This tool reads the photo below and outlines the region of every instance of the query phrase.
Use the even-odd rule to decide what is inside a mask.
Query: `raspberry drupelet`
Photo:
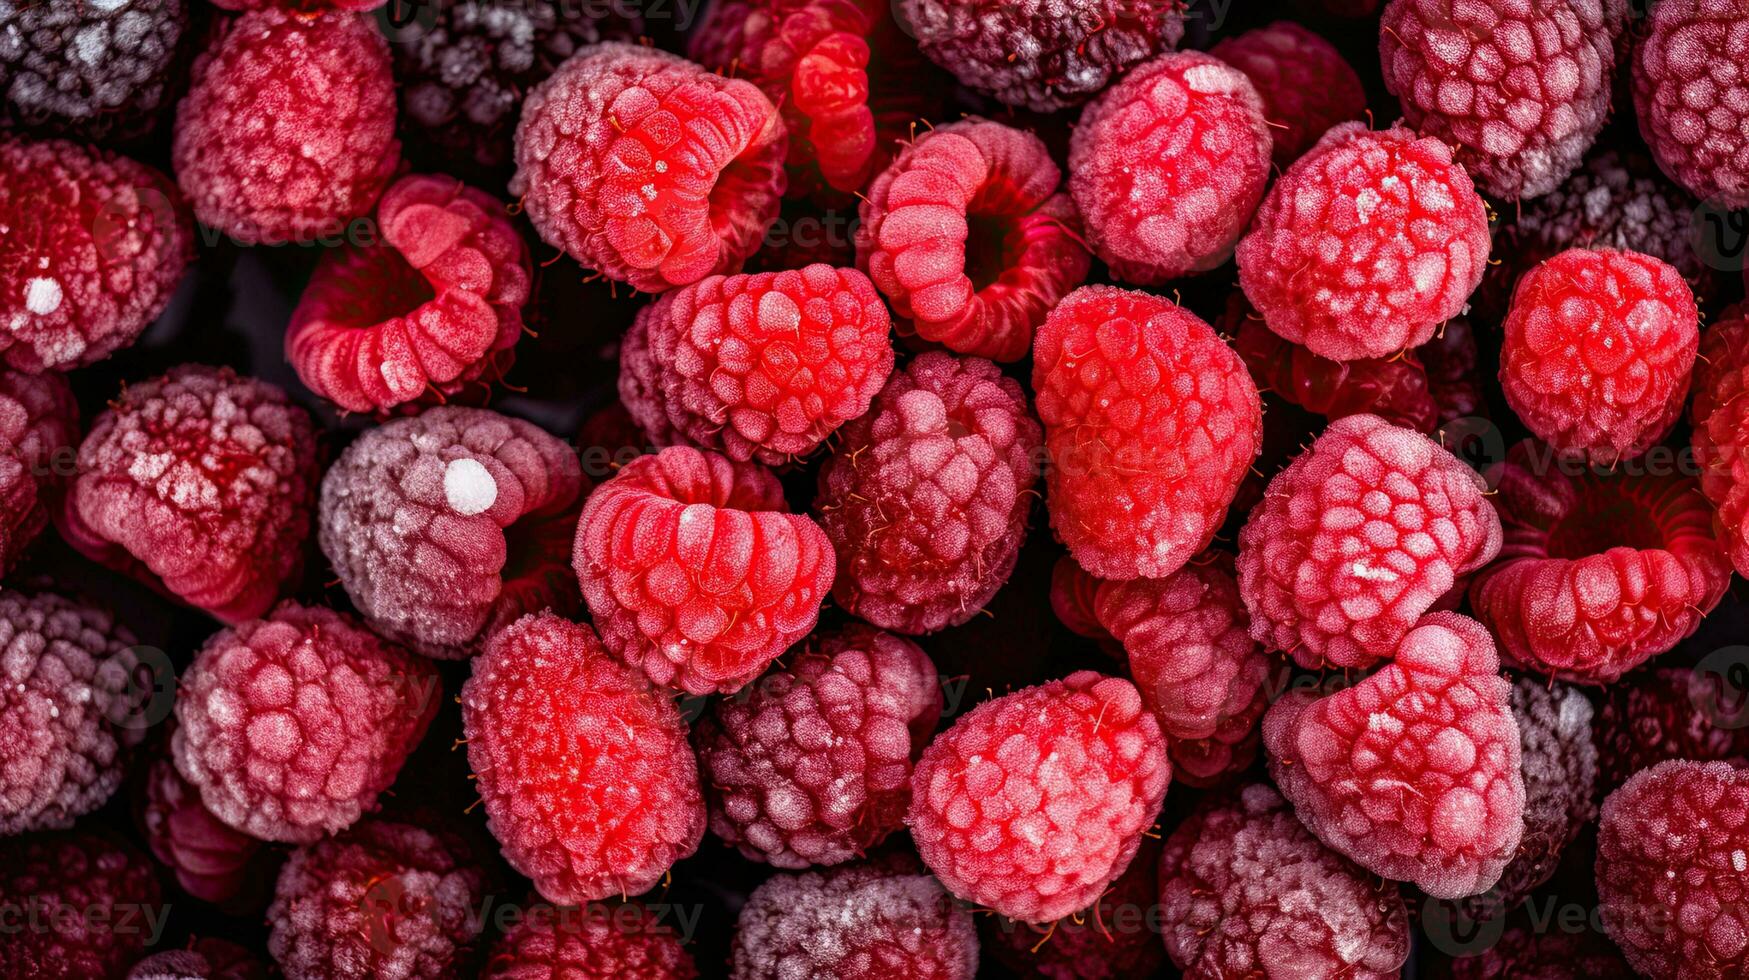
[[[1273,163],[1285,169],[1334,125],[1359,118],[1366,108],[1366,97],[1359,76],[1332,44],[1319,35],[1291,21],[1278,21],[1218,42],[1208,52],[1246,73],[1262,101],[1265,118],[1269,121]]]
[[[1017,975],[1039,977],[1049,980],[1137,980],[1158,975],[1167,956],[1159,935],[1160,910],[1158,876],[1161,848],[1159,838],[1146,838],[1128,868],[1092,906],[1078,914],[1043,927],[989,915],[980,920],[981,948]]]
[[[1691,443],[1700,468],[1700,488],[1715,506],[1720,540],[1738,573],[1749,575],[1749,456],[1742,451],[1749,442],[1749,402],[1742,399],[1749,386],[1749,306],[1739,305],[1726,310],[1701,336],[1701,361],[1694,378]]]
[[[135,821],[154,857],[168,868],[177,886],[194,898],[212,904],[226,913],[254,914],[264,910],[284,855],[277,848],[237,830],[214,816],[201,801],[199,791],[181,776],[168,752],[162,753],[146,767],[135,801]]]
[[[0,576],[12,571],[46,525],[63,489],[79,439],[77,407],[71,387],[60,373],[29,374],[0,367]]]
[[[874,178],[859,208],[860,222],[854,235],[858,263],[895,308],[900,330],[957,352],[1007,362],[1025,358],[1037,328],[1055,303],[1084,280],[1092,262],[1080,238],[1081,221],[1068,194],[1061,189],[1061,173],[1037,135],[978,117],[931,129],[901,149],[889,166]]]
[[[1664,172],[1699,198],[1729,209],[1749,206],[1749,76],[1742,68],[1749,60],[1749,0],[1680,0],[1655,6],[1633,52],[1632,93],[1640,131]]]
[[[785,184],[786,129],[776,108],[752,82],[724,78],[670,53],[620,42],[605,42],[583,47],[527,96],[516,135],[516,174],[509,185],[543,239],[586,266],[644,292],[660,292],[714,275],[737,272],[775,219]]]
[[[607,914],[596,914],[598,907],[549,909],[525,916],[503,934],[488,956],[480,975],[483,980],[692,980],[699,975],[692,956],[679,937],[644,906],[627,903],[601,909]]]
[[[0,48],[0,126],[93,141],[131,142],[147,135],[159,124],[172,99],[180,54],[189,31],[193,4],[180,0],[131,0],[127,2],[54,4],[44,3],[7,4],[0,12],[0,32],[7,40]]]
[[[0,976],[52,980],[75,980],[119,976],[140,956],[150,931],[146,913],[162,918],[168,907],[159,905],[161,893],[150,859],[117,836],[105,830],[79,829],[0,838],[0,908],[6,909],[10,921],[8,938],[0,946]],[[123,920],[135,924],[133,929],[116,928]]]
[[[1601,788],[1608,790],[1618,787],[1639,771],[1668,760],[1723,761],[1742,768],[1749,763],[1749,727],[1740,725],[1743,709],[1736,684],[1720,673],[1686,667],[1660,667],[1655,665],[1628,675],[1605,689],[1596,727],[1602,774]]]

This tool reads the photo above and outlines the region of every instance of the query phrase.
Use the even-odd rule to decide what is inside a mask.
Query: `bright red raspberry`
[[[492,636],[462,690],[461,705],[469,759],[492,831],[512,867],[531,878],[547,900],[568,905],[619,895],[637,895],[656,885],[676,860],[694,853],[707,822],[696,762],[678,709],[636,672],[610,656],[590,628],[544,613],[527,616]]]
[[[227,623],[238,623],[264,613],[302,568],[302,546],[308,535],[317,479],[315,434],[308,414],[276,387],[221,366],[182,365],[157,378],[127,386],[94,423],[77,452],[76,471],[58,521],[63,537],[90,559],[130,573]]]
[[[1451,963],[1452,980],[1630,980],[1635,976],[1614,945],[1606,938],[1589,931],[1575,933],[1563,931],[1512,926],[1504,931],[1491,945],[1477,953],[1456,958]]]
[[[1606,687],[1596,729],[1605,790],[1618,787],[1639,771],[1668,760],[1725,761],[1742,768],[1749,763],[1749,728],[1740,724],[1743,708],[1739,686],[1718,674],[1687,667],[1652,667],[1629,675],[1627,680]]]
[[[1404,636],[1468,573],[1487,565],[1500,550],[1503,529],[1479,477],[1461,461],[1426,436],[1367,414],[1333,421],[1314,443],[1275,478],[1239,534],[1237,567],[1240,591],[1250,612],[1252,635],[1307,667],[1365,667],[1390,656]]]
[[[57,504],[67,476],[71,475],[79,434],[77,406],[71,388],[63,375],[57,373],[29,374],[0,367],[0,576],[12,570],[49,521],[51,509]]]
[[[1158,812],[1172,774],[1165,739],[1133,683],[1083,671],[980,704],[926,747],[912,779],[913,797],[907,820],[922,859],[953,894],[1021,922],[1046,923],[1090,906],[1127,867]]]
[[[1700,363],[1694,378],[1691,443],[1701,469],[1699,475],[1700,488],[1715,506],[1721,541],[1738,573],[1749,574],[1749,456],[1742,451],[1749,445],[1749,402],[1743,399],[1749,385],[1749,306],[1731,306],[1701,337]]]
[[[368,430],[348,447],[323,479],[318,540],[349,597],[375,631],[428,656],[458,660],[477,652],[490,633],[527,613],[550,607],[563,614],[576,611],[575,586],[565,558],[583,482],[577,455],[561,441],[528,422],[485,409],[441,406]]]
[[[1332,44],[1317,34],[1292,21],[1275,21],[1265,26],[1222,40],[1208,50],[1210,54],[1240,69],[1250,79],[1262,101],[1272,140],[1272,159],[1277,167],[1286,168],[1333,126],[1363,116],[1367,100],[1358,75]]]
[[[1744,0],[1679,0],[1657,5],[1650,13],[1646,29],[1633,50],[1633,101],[1642,134],[1664,172],[1695,195],[1729,209],[1749,206],[1749,76],[1741,67],[1749,62],[1749,3]]]
[[[119,975],[140,956],[150,931],[146,916],[155,917],[161,927],[169,906],[160,904],[160,889],[149,859],[109,831],[86,829],[22,835],[0,839],[0,905],[9,920],[7,940],[0,944],[0,976],[52,980],[85,980]],[[124,915],[138,927],[131,930],[114,928]]]
[[[1052,311],[1036,340],[1032,377],[1050,465],[1047,474],[1051,525],[1082,567],[1102,578],[1160,577],[1169,574],[1208,545],[1258,451],[1262,436],[1262,409],[1256,387],[1238,356],[1199,317],[1161,297],[1105,286],[1077,289]]]
[[[248,949],[230,941],[216,938],[200,938],[191,941],[186,948],[159,952],[138,961],[126,975],[126,980],[268,980],[267,968]]]
[[[1321,698],[1308,691],[1294,691],[1271,707],[1262,725],[1271,775],[1306,824],[1323,842],[1378,875],[1412,882],[1433,898],[1455,899],[1484,892],[1495,883],[1516,852],[1524,829],[1525,787],[1521,770],[1521,741],[1492,639],[1483,625],[1453,612],[1431,613],[1401,639],[1393,660],[1354,686]]]
[[[619,42],[584,46],[526,98],[516,137],[516,174],[509,185],[543,239],[588,267],[649,293],[739,270],[775,218],[784,187],[785,126],[773,105],[750,81],[726,79],[665,51]]]
[[[1319,843],[1274,789],[1259,782],[1204,803],[1166,840],[1159,871],[1165,945],[1175,965],[1191,976],[1344,977],[1359,980],[1390,980],[1399,976],[1410,949],[1407,912],[1395,883],[1380,883],[1345,858]]]
[[[178,180],[200,221],[243,243],[305,241],[340,233],[347,222],[367,213],[399,165],[400,145],[395,136],[395,90],[387,44],[370,17],[339,11],[310,15],[270,8],[246,13],[231,21],[194,66],[192,86],[178,107],[172,159]]]
[[[1051,578],[1050,602],[1057,619],[1072,632],[1080,636],[1110,642],[1115,640],[1098,620],[1096,606],[1097,593],[1102,581],[1088,573],[1069,555],[1062,555],[1053,566]],[[1124,655],[1120,647],[1112,652],[1120,657]]]
[[[168,867],[178,887],[200,901],[211,903],[227,913],[256,914],[264,909],[283,857],[280,852],[254,837],[241,833],[217,818],[201,802],[198,790],[181,777],[168,753],[156,757],[147,768],[136,801],[136,821],[153,855]]]
[[[610,907],[591,905],[582,909],[560,908],[526,916],[499,939],[479,976],[485,980],[691,980],[699,975],[691,954],[676,934],[641,905],[626,904]]]
[[[1028,413],[1022,388],[989,361],[928,351],[894,374],[869,413],[842,428],[837,447],[821,471],[815,506],[818,521],[835,548],[838,568],[833,595],[848,612],[883,628],[911,634],[929,633],[964,623],[977,614],[1010,577],[1025,535],[1043,438],[1041,429]]]
[[[606,648],[657,683],[695,694],[734,692],[759,675],[772,660],[814,628],[821,603],[832,584],[835,564],[830,540],[808,516],[789,514],[779,482],[763,467],[687,447],[674,447],[632,461],[588,497],[576,530],[573,563],[587,603]]]
[[[1596,877],[1603,925],[1639,975],[1656,980],[1706,980],[1742,976],[1749,967],[1749,829],[1749,772],[1726,763],[1676,760],[1642,771],[1603,801],[1598,831]]]
[[[1161,848],[1159,838],[1146,838],[1129,866],[1093,906],[1078,915],[1041,927],[990,914],[979,921],[983,949],[1017,975],[1042,977],[1048,980],[1130,980],[1158,976],[1167,954],[1160,940],[1158,871]]]
[[[1334,126],[1273,185],[1236,252],[1242,289],[1274,332],[1325,357],[1342,361],[1387,356],[1428,341],[1442,322],[1462,312],[1485,271],[1490,245],[1488,212],[1465,170],[1453,161],[1449,146],[1401,126],[1375,133],[1359,122]]]

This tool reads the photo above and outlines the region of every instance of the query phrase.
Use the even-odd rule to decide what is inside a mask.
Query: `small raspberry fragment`
[[[226,912],[259,913],[265,906],[282,856],[260,840],[236,830],[213,815],[202,802],[198,790],[183,779],[167,753],[153,760],[146,770],[136,808],[137,822],[153,855],[169,869],[179,887],[197,900],[214,904]]]
[[[1157,838],[1147,838],[1128,867],[1094,905],[1080,914],[1043,928],[993,915],[980,920],[982,947],[1017,975],[1042,977],[1048,980],[1120,980],[1158,976],[1167,954],[1159,938],[1160,896],[1158,873],[1161,845]]]
[[[60,373],[29,374],[0,367],[0,576],[12,570],[49,521],[51,509],[57,504],[79,440],[78,413],[72,389]]]
[[[230,625],[258,616],[271,606],[283,586],[299,574],[315,496],[317,472],[315,436],[309,415],[275,386],[222,367],[182,365],[161,376],[126,387],[94,423],[78,450],[76,472],[57,523],[65,539],[92,560],[127,572]]]
[[[83,140],[125,142],[148,134],[160,121],[173,96],[173,78],[182,40],[190,25],[189,4],[183,0],[132,0],[100,3],[7,3],[0,13],[0,95],[0,126],[60,134]]]
[[[1684,667],[1653,667],[1635,673],[1604,690],[1597,728],[1604,789],[1618,787],[1639,771],[1672,759],[1728,762],[1741,768],[1749,763],[1749,728],[1739,723],[1743,707],[1738,686],[1718,673]]]
[[[819,523],[836,550],[838,570],[832,594],[845,610],[880,627],[910,634],[930,633],[967,622],[981,610],[1009,578],[1025,536],[1043,435],[1027,411],[1022,388],[989,361],[928,351],[892,376],[868,413],[840,429],[837,447],[822,469],[814,507]]]
[[[1055,303],[1085,279],[1092,261],[1080,239],[1081,221],[1044,143],[1032,133],[974,116],[931,130],[900,150],[889,166],[874,178],[859,208],[860,223],[854,234],[857,263],[893,305],[901,330],[960,353],[1008,362],[1025,358],[1037,328]]]
[[[1083,671],[983,703],[929,743],[912,777],[912,803],[906,820],[923,861],[954,895],[1020,922],[1046,923],[1088,907],[1125,871],[1158,813],[1172,773],[1165,740],[1135,686],[1127,680]]]
[[[1384,357],[1427,342],[1442,322],[1460,313],[1482,279],[1490,248],[1488,213],[1471,180],[1445,143],[1401,126],[1374,132],[1360,122],[1334,126],[1281,177],[1265,198],[1236,252],[1242,290],[1276,333],[1332,360]]]
[[[376,632],[434,658],[462,659],[477,651],[490,633],[527,613],[550,607],[563,614],[576,611],[575,584],[567,564],[568,537],[583,482],[577,455],[561,441],[528,422],[479,408],[439,406],[368,430],[348,447],[322,481],[318,541],[350,598]]]
[[[1723,762],[1667,761],[1637,775],[1603,801],[1598,831],[1596,877],[1603,926],[1640,976],[1660,980],[1707,980],[1741,976],[1749,966],[1749,882],[1745,875],[1745,854],[1749,852],[1749,772]]]
[[[1046,435],[1051,526],[1081,566],[1101,579],[1167,576],[1210,543],[1260,447],[1263,411],[1256,387],[1238,356],[1197,316],[1161,297],[1106,286],[1089,286],[1075,291],[1051,312],[1035,343],[1032,379]]]
[[[1454,959],[1451,965],[1452,980],[1630,980],[1635,975],[1614,945],[1606,938],[1589,931],[1577,933],[1515,926],[1506,929],[1487,949]]]
[[[1272,141],[1272,159],[1277,167],[1286,168],[1334,125],[1361,117],[1366,108],[1366,98],[1359,76],[1332,44],[1317,34],[1292,21],[1279,21],[1223,40],[1209,49],[1209,54],[1243,71],[1261,98]]]
[[[527,616],[493,635],[463,688],[461,701],[468,756],[490,827],[510,865],[533,880],[541,895],[553,903],[574,904],[618,895],[635,896],[655,886],[676,860],[694,853],[705,829],[706,815],[695,758],[677,707],[636,672],[611,657],[590,628],[543,613]]]
[[[245,244],[307,241],[338,233],[346,223],[368,212],[400,163],[400,144],[395,138],[395,89],[387,44],[372,18],[340,11],[311,15],[271,8],[252,11],[228,22],[215,43],[195,63],[191,88],[178,107],[172,156],[178,180],[199,221]]]
[[[673,447],[633,460],[587,498],[576,531],[573,562],[583,594],[604,644],[616,657],[642,671],[654,683],[696,694],[734,692],[758,676],[772,660],[814,628],[822,600],[833,584],[835,562],[830,540],[809,517],[788,513],[780,483],[764,468],[688,447]]]
[[[1317,841],[1273,788],[1258,782],[1204,803],[1167,839],[1160,864],[1160,903],[1165,946],[1175,965],[1191,976],[1350,977],[1359,980],[1388,980],[1398,977],[1410,950],[1407,911],[1394,883],[1382,886],[1363,870]]]
[[[673,54],[620,42],[605,42],[583,47],[527,96],[515,139],[516,174],[509,185],[543,240],[610,278],[652,294],[739,269],[774,220],[785,185],[786,129],[774,105],[751,82],[715,75]]]
[[[1240,592],[1251,614],[1251,635],[1309,668],[1366,667],[1393,654],[1399,642],[1466,574],[1487,565],[1501,549],[1502,525],[1476,473],[1430,438],[1371,415],[1354,415],[1332,422],[1309,448],[1277,475],[1239,534],[1237,567]]]
[[[1742,400],[1749,383],[1749,306],[1738,305],[1726,310],[1701,338],[1700,362],[1694,378],[1691,444],[1700,467],[1700,488],[1717,509],[1716,516],[1721,541],[1734,567],[1742,574],[1749,574],[1749,456],[1742,451],[1749,445],[1749,403]]]
[[[1074,129],[1069,152],[1070,190],[1086,226],[1089,245],[1119,281],[1153,286],[1226,263],[1262,197],[1269,178],[1272,140],[1263,102],[1243,70],[1201,52],[1172,52],[1140,66],[1089,104]]]
[[[267,980],[267,969],[248,949],[227,940],[207,937],[194,940],[187,948],[156,953],[138,961],[126,975],[126,980]]]
[[[483,980],[690,980],[699,975],[692,957],[679,937],[644,906],[629,903],[612,906],[605,915],[595,915],[596,905],[578,909],[552,909],[527,916],[503,934],[491,952],[480,975]]]
[[[285,339],[286,356],[308,388],[351,412],[382,412],[410,402],[439,402],[462,391],[470,382],[501,377],[513,358],[513,347],[523,330],[522,308],[529,298],[533,270],[525,243],[497,200],[447,177],[415,175],[402,178],[385,192],[376,209],[380,240],[325,251],[293,314]]]
[[[1524,828],[1525,786],[1521,768],[1521,741],[1492,639],[1483,625],[1453,612],[1429,613],[1401,640],[1393,660],[1354,686],[1320,698],[1309,691],[1295,691],[1271,706],[1262,723],[1270,773],[1307,827],[1329,846],[1384,878],[1412,882],[1432,897],[1456,900],[1491,888],[1516,853]]]
[[[1655,6],[1633,50],[1632,95],[1640,130],[1662,170],[1697,197],[1728,209],[1749,206],[1749,77],[1741,68],[1749,62],[1749,4],[1742,0],[1683,0]]]
[[[52,980],[87,980],[120,975],[141,955],[148,933],[143,920],[147,911],[161,918],[167,907],[159,905],[161,892],[149,859],[120,838],[106,831],[85,829],[34,834],[0,839],[0,904],[12,921],[6,941],[0,944],[0,976]],[[130,931],[114,927],[124,916],[138,925]]]
[[[1057,619],[1067,628],[1077,635],[1110,643],[1115,640],[1097,618],[1096,599],[1101,580],[1089,574],[1069,555],[1062,555],[1053,566],[1051,578],[1050,602]],[[1122,657],[1121,645],[1113,653]]]

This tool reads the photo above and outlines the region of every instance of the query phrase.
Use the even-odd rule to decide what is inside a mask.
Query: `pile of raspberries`
[[[0,980],[437,980],[451,977],[802,980],[1469,978],[1716,980],[1749,977],[1749,608],[1733,585],[1749,554],[1749,0],[704,0],[426,0],[0,0]]]

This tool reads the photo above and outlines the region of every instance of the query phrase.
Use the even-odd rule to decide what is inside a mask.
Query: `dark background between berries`
[[[70,377],[88,422],[126,382],[151,377],[180,362],[223,364],[281,386],[312,412],[321,430],[324,462],[332,459],[370,420],[342,417],[302,387],[284,357],[282,334],[323,245],[242,247],[202,228],[196,263],[167,311],[132,348]],[[615,398],[615,346],[644,298],[591,282],[574,262],[542,244],[522,221],[539,267],[528,319],[533,332],[518,344],[516,365],[491,400],[492,408],[536,422],[563,438],[573,438],[583,418]],[[1034,504],[1031,532],[1013,576],[981,617],[921,641],[950,685],[949,710],[962,712],[989,695],[1066,674],[1076,668],[1111,669],[1111,660],[1057,623],[1048,603],[1050,568],[1062,549],[1052,540],[1041,504]],[[171,604],[145,588],[83,560],[50,532],[15,581],[53,581],[113,608],[147,645],[161,648],[179,671],[218,625],[204,614]],[[1376,125],[1386,125],[1400,114],[1378,75],[1377,18],[1338,19],[1319,16],[1292,2],[1194,1],[1182,47],[1204,49],[1220,39],[1283,17],[1299,21],[1333,42],[1361,75]],[[708,835],[696,855],[677,864],[665,895],[648,899],[702,912],[692,951],[703,976],[723,975],[736,913],[750,891],[770,873]],[[459,712],[451,699],[467,675],[467,664],[442,663],[446,703],[384,803],[388,811],[432,809],[459,814],[475,801],[464,755],[451,747],[460,736]],[[229,936],[264,952],[266,929],[259,915],[233,918],[180,893],[164,873],[165,898],[173,906],[160,949],[182,947],[190,935]],[[1695,635],[1654,664],[1690,667],[1749,633],[1749,612],[1740,580]],[[1567,851],[1558,875],[1533,896],[1533,907],[1596,906],[1592,869],[1594,833],[1590,828]],[[1257,469],[1272,475],[1324,422],[1267,394],[1266,441]],[[1454,935],[1439,922],[1422,921],[1405,976],[1441,976],[1452,952],[1491,942],[1489,927]],[[962,90],[954,93],[956,109],[1038,129],[1061,163],[1076,110],[1049,116],[1014,112]],[[1211,322],[1217,318],[1237,278],[1230,264],[1165,290]],[[312,543],[299,600],[345,608],[348,600]],[[1475,463],[1526,435],[1490,383],[1490,413],[1501,438],[1458,447]],[[135,764],[128,788],[86,821],[107,823],[141,843],[132,814],[144,765]],[[1618,89],[1614,117],[1594,149],[1643,152],[1630,104]],[[673,0],[624,0],[635,8],[668,11],[665,17],[646,16],[646,32],[659,46],[680,51],[681,30]],[[117,147],[169,173],[169,119],[163,117],[146,136]],[[1178,784],[1169,793],[1159,828],[1168,833],[1202,794]],[[814,486],[817,459],[783,476],[793,504],[805,510]],[[417,170],[444,170],[436,150],[404,125],[405,153]],[[1484,378],[1494,377],[1499,324],[1477,320]],[[376,14],[393,38],[392,18],[419,30],[423,11],[397,1]],[[1740,296],[1735,269],[1714,277],[1725,285],[1702,306],[1712,316]],[[196,1],[184,48],[207,36],[217,10]],[[495,904],[523,902],[528,884],[505,872],[511,885],[492,897]],[[813,215],[847,240],[852,211]],[[980,977],[1011,977],[986,953]],[[1513,207],[1497,203],[1496,231],[1513,221]],[[1231,542],[1244,513],[1232,515],[1221,540]],[[486,841],[483,814],[476,806],[468,815]],[[1406,893],[1412,916],[1422,920],[1422,900]],[[1025,386],[1029,373],[1024,362],[1007,370]],[[829,604],[822,628],[843,619]],[[1686,426],[1665,444],[1687,446]],[[784,211],[791,221],[808,213],[791,204]],[[1097,262],[1090,282],[1110,281]],[[1749,677],[1732,677],[1739,693],[1749,687]],[[502,181],[480,186],[503,197]],[[1749,657],[1737,669],[1749,675]]]

